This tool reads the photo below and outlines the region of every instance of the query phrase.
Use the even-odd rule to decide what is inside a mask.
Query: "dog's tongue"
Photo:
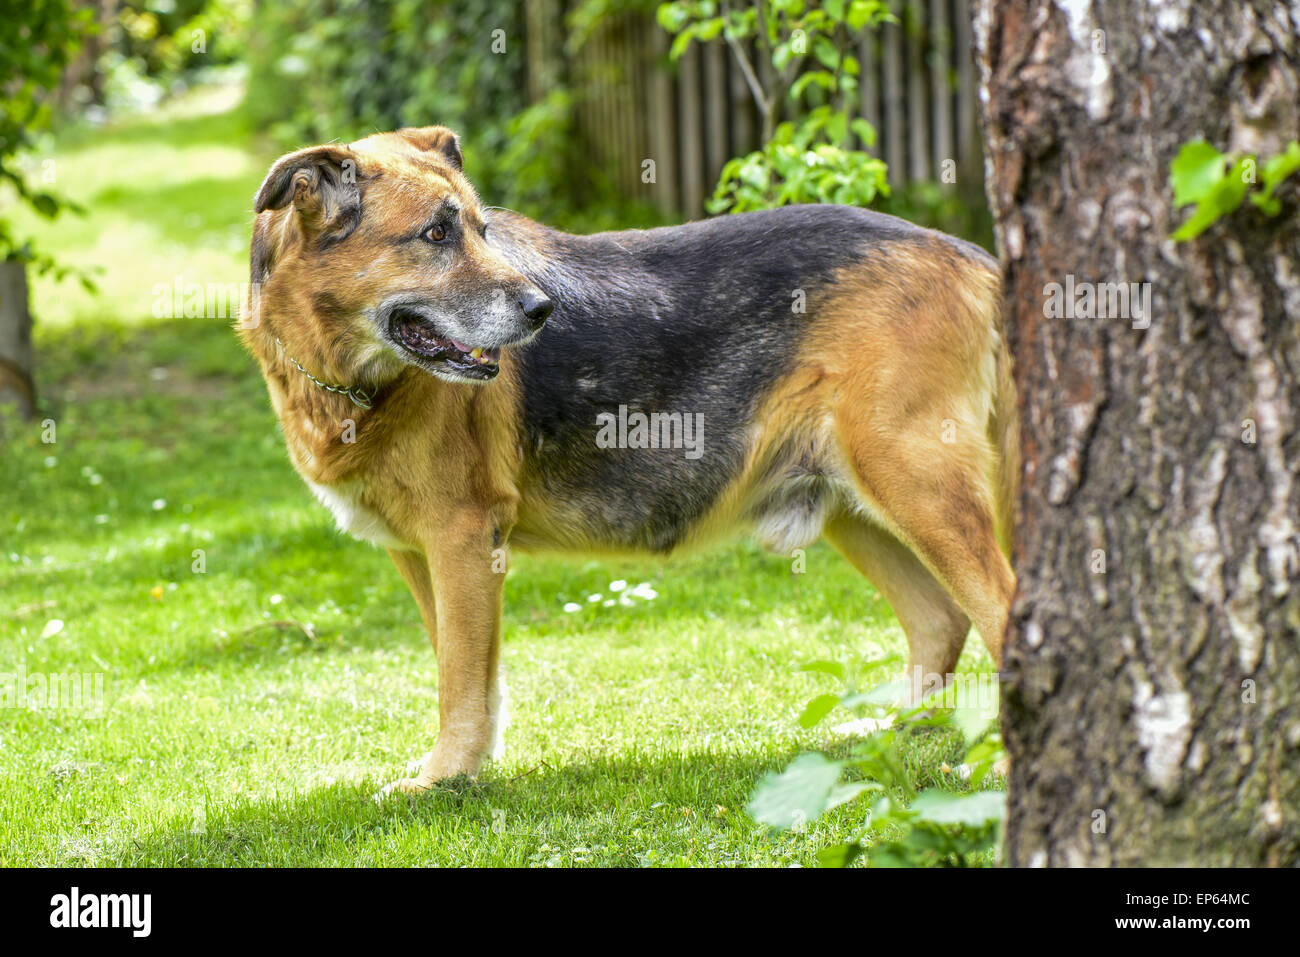
[[[468,354],[473,352],[473,348],[452,338],[450,341],[456,348],[463,352]]]

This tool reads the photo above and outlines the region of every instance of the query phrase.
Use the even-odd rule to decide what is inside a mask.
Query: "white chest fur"
[[[363,486],[360,482],[352,482],[323,485],[308,481],[308,485],[322,504],[332,512],[340,529],[358,539],[389,549],[407,549],[408,544],[400,540],[382,516],[361,502]]]

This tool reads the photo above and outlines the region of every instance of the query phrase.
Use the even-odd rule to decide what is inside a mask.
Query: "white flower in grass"
[[[627,582],[624,580],[617,580],[609,583],[609,590],[616,593],[622,591],[627,588]]]
[[[595,593],[588,596],[587,601],[590,603],[595,603],[601,601],[603,597],[603,595],[599,593]]]
[[[283,600],[283,596],[279,594],[275,594],[271,596],[269,600],[271,604],[276,605],[280,604]]]
[[[160,511],[164,509],[167,504],[166,500],[162,498],[157,498],[152,503],[152,508],[156,511]]]
[[[602,602],[602,607],[613,607],[616,603],[614,599],[609,599]]]
[[[47,456],[44,460],[44,466],[47,468],[53,468],[57,466],[59,460],[54,456]]]
[[[65,621],[58,619],[51,619],[46,624],[42,630],[40,638],[47,639],[60,633],[64,629]]]
[[[568,602],[563,607],[564,612],[572,614],[580,611],[582,606],[575,602]]]
[[[631,594],[646,601],[651,601],[658,597],[658,593],[651,586],[649,582],[642,582],[632,590]]]

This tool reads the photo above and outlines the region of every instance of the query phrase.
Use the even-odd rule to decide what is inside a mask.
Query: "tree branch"
[[[765,119],[769,110],[765,92],[746,51],[729,29],[730,12],[730,3],[724,2],[722,8],[724,19],[723,36],[738,62],[752,96]]]

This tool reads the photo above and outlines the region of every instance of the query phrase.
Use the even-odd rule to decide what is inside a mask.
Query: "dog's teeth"
[[[483,352],[483,348],[475,348],[471,354],[473,358],[477,360],[481,358]]]

